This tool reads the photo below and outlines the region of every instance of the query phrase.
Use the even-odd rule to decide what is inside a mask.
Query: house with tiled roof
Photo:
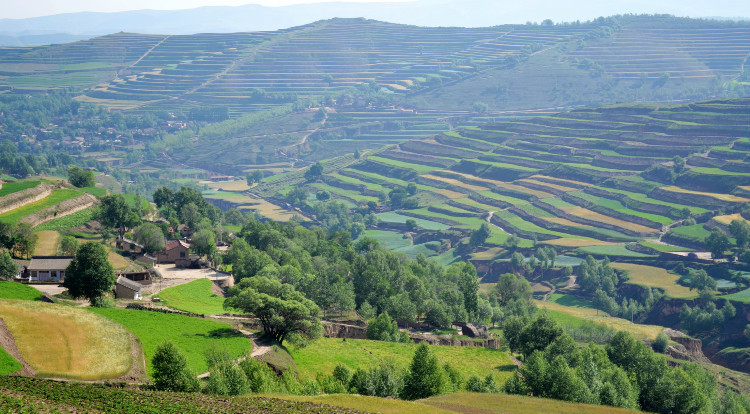
[[[167,243],[164,251],[157,254],[157,259],[158,263],[174,263],[180,259],[187,259],[189,256],[189,249],[190,245],[182,240],[175,240]]]
[[[129,279],[123,276],[119,276],[116,281],[115,286],[115,297],[118,299],[129,299],[142,300],[142,285],[135,281]]]
[[[65,271],[69,264],[73,260],[74,256],[33,256],[27,268],[30,281],[63,281],[65,277]]]

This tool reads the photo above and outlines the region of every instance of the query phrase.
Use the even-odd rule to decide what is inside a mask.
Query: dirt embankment
[[[0,197],[0,214],[19,208],[27,204],[38,201],[50,195],[53,189],[46,183],[40,183],[38,186],[21,191],[13,193]]]
[[[62,202],[27,216],[21,219],[20,222],[30,223],[32,226],[36,226],[56,218],[64,217],[92,206],[99,203],[97,198],[90,194],[85,194]]]
[[[36,375],[36,373],[23,358],[18,349],[14,338],[7,326],[4,320],[0,317],[0,346],[14,358],[23,365],[22,369],[12,374],[13,375],[27,376],[32,377]]]

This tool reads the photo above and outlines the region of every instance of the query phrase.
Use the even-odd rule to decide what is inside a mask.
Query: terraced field
[[[740,164],[750,172],[748,159],[730,162],[717,157],[713,150],[705,151],[705,146],[728,147],[750,135],[750,123],[742,111],[750,111],[750,98],[668,106],[625,105],[570,111],[557,115],[494,123],[391,146],[344,167],[331,170],[323,181],[309,184],[310,191],[326,190],[335,197],[361,204],[376,195],[415,182],[422,199],[432,201],[419,208],[379,214],[381,222],[404,222],[409,218],[421,220],[420,227],[426,230],[449,227],[467,234],[486,220],[493,224],[491,236],[485,244],[487,248],[501,247],[510,233],[519,236],[522,246],[531,246],[534,241],[550,243],[563,250],[581,248],[580,253],[601,256],[648,257],[648,253],[631,250],[627,243],[660,237],[671,226],[689,215],[704,216],[710,210],[737,208],[750,199],[732,194],[736,187],[750,184],[750,175],[732,173]],[[671,228],[672,232],[702,240],[709,232],[703,225],[705,216],[701,224]],[[687,169],[666,182],[656,171],[671,171],[674,153],[687,159]],[[725,172],[717,189],[714,173],[710,179],[697,167],[708,163]],[[696,114],[696,122],[682,122],[691,112]],[[725,225],[731,215],[723,215],[716,220]],[[679,250],[677,246],[666,246],[656,251]],[[694,296],[679,292],[678,297]]]

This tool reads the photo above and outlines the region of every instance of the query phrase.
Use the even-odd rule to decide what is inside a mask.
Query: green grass
[[[389,249],[397,249],[409,246],[411,245],[410,239],[406,238],[400,233],[390,231],[372,230],[368,230],[364,232],[364,236],[377,240],[379,243]]]
[[[626,249],[624,244],[620,245],[589,246],[576,249],[580,251],[584,254],[611,256],[634,257],[654,257],[653,255],[649,255],[633,251]]]
[[[90,207],[88,208],[69,215],[51,220],[35,227],[35,231],[54,230],[74,228],[82,225],[92,220],[94,213],[94,207]]]
[[[607,406],[565,402],[563,401],[516,395],[494,394],[459,393],[437,396],[422,400],[418,400],[418,403],[429,405],[438,409],[445,409],[464,414],[533,414],[537,413],[572,414],[618,414],[635,413],[639,411],[629,410]]]
[[[136,195],[127,194],[123,194],[124,197],[129,206],[132,208],[142,209],[148,206],[148,201],[145,199]]]
[[[547,299],[549,302],[553,302],[562,305],[570,307],[587,308],[593,308],[593,305],[591,301],[578,298],[574,296],[563,294],[554,293]]]
[[[40,184],[40,181],[26,181],[6,182],[2,183],[2,187],[0,190],[0,197],[31,188],[35,187]]]
[[[189,366],[195,373],[201,373],[208,370],[204,353],[212,347],[225,348],[234,359],[252,351],[252,343],[242,335],[234,332],[228,324],[175,314],[165,314],[156,312],[132,310],[91,308],[90,311],[97,313],[123,325],[139,339],[143,347],[148,373],[152,372],[151,361],[157,346],[164,341],[171,340],[185,356]]]
[[[623,204],[616,200],[596,196],[580,191],[570,193],[570,194],[577,197],[593,203],[596,205],[608,208],[617,212],[643,218],[665,225],[671,224],[674,220],[660,215],[642,212],[625,207]]]
[[[213,282],[208,279],[199,279],[189,283],[173,287],[166,289],[159,293],[159,296],[167,306],[177,309],[198,314],[215,315],[227,312],[223,309],[224,298],[212,293],[211,288]]]
[[[645,241],[642,241],[638,243],[643,246],[651,248],[660,252],[684,251],[689,251],[693,250],[684,247],[668,245],[649,242]]]
[[[107,194],[107,190],[103,188],[95,187],[80,187],[79,190],[93,195],[99,197],[103,196]]]
[[[0,346],[0,376],[5,375],[12,374],[24,367],[15,359],[2,348]]]
[[[451,227],[450,226],[440,223],[412,217],[401,215],[397,213],[393,212],[386,212],[384,213],[379,213],[376,215],[380,221],[384,222],[397,223],[405,223],[407,219],[412,219],[416,221],[417,225],[421,228],[427,230],[445,230]]]
[[[701,240],[701,241],[710,234],[710,231],[705,229],[702,224],[695,224],[695,225],[675,227],[671,229],[672,232],[692,239]]]
[[[399,343],[365,340],[330,338],[321,338],[302,348],[290,347],[290,353],[293,357],[301,375],[314,378],[317,373],[331,374],[336,365],[342,364],[351,369],[361,368],[365,369],[383,362],[392,362],[398,369],[406,369],[410,363],[417,345],[412,343]],[[503,382],[510,376],[513,366],[509,356],[502,351],[479,347],[430,346],[430,350],[435,354],[441,363],[448,363],[467,378],[472,375],[483,377],[492,373],[498,381]]]
[[[728,295],[722,296],[722,298],[735,301],[746,303],[750,303],[750,288]]]
[[[5,223],[12,224],[17,223],[20,219],[36,212],[81,195],[79,191],[67,189],[56,189],[49,196],[36,202],[27,204],[19,208],[12,210],[0,215],[0,221]]]
[[[701,174],[725,176],[746,176],[750,175],[750,173],[744,172],[740,172],[723,170],[718,168],[699,167],[697,168],[692,168],[691,171]]]
[[[379,157],[380,156],[368,156],[367,159],[375,161],[382,163],[410,169],[414,170],[420,174],[427,173],[436,170],[441,168],[437,167],[419,164],[410,163],[392,159]]]
[[[42,293],[38,290],[30,286],[16,282],[10,281],[0,281],[0,299],[9,299],[32,300],[38,300],[42,297]]]

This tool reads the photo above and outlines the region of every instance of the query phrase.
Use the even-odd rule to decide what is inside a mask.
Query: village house
[[[142,285],[123,276],[119,276],[116,281],[115,286],[115,297],[118,299],[127,299],[142,300]]]
[[[189,244],[181,240],[175,240],[168,243],[164,251],[157,254],[157,259],[158,263],[174,263],[180,259],[187,259],[189,256]]]
[[[63,281],[65,277],[65,273],[66,269],[74,257],[75,256],[33,256],[27,268],[30,281]]]

